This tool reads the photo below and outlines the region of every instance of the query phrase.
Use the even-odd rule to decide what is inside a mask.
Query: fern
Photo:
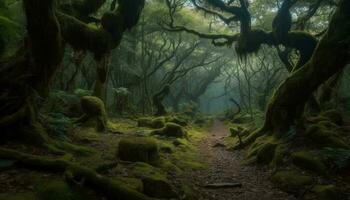
[[[49,134],[53,137],[59,139],[64,140],[68,140],[71,129],[73,128],[73,124],[72,120],[61,113],[49,113],[45,118],[45,120],[44,121]]]

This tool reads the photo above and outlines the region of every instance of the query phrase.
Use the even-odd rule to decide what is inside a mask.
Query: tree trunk
[[[349,49],[350,41],[349,34],[350,36],[350,1],[346,0],[342,0],[330,23],[329,30],[319,43],[311,59],[302,67],[291,74],[280,86],[273,96],[270,102],[267,110],[265,123],[263,127],[260,131],[264,132],[269,131],[274,134],[280,135],[286,132],[290,127],[300,116],[305,105],[310,96],[320,85],[328,80],[332,76],[345,67],[350,62],[350,53]]]

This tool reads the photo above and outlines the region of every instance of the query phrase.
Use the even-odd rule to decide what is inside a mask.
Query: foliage
[[[67,140],[69,139],[69,135],[73,127],[73,123],[72,119],[69,118],[64,115],[65,114],[59,113],[49,113],[43,118],[44,122],[44,123],[48,131],[49,135],[55,138],[63,140]]]

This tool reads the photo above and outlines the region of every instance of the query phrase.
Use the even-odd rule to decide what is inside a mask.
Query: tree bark
[[[266,115],[265,123],[263,127],[260,131],[264,132],[269,131],[274,134],[281,135],[285,133],[300,115],[307,101],[312,93],[323,83],[346,66],[350,60],[350,36],[350,1],[342,0],[330,23],[329,30],[319,43],[311,59],[302,67],[291,74],[280,86],[275,93],[270,101]]]

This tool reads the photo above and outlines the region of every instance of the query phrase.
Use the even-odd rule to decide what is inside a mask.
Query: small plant
[[[73,127],[73,123],[71,119],[65,116],[64,114],[60,113],[50,113],[44,117],[45,124],[49,134],[53,137],[59,139],[64,140],[68,140],[68,138],[70,131]]]

